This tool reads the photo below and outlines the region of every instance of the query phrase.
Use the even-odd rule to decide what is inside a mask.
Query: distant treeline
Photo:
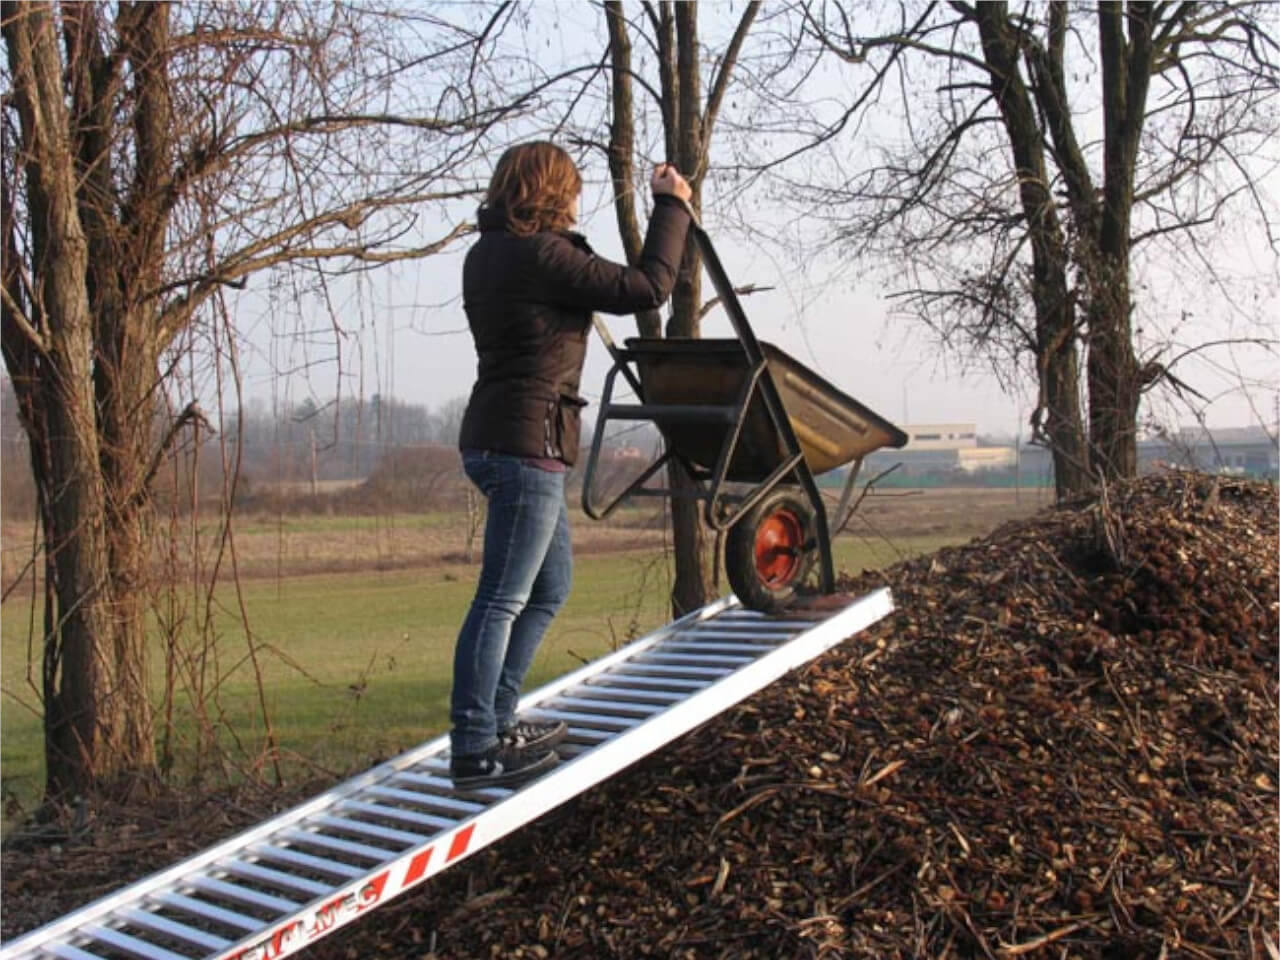
[[[324,502],[324,509],[360,509],[355,504],[377,494],[403,503],[400,508],[429,499],[444,474],[457,471],[456,442],[466,398],[455,398],[434,409],[377,395],[367,398],[346,398],[327,402],[308,399],[285,407],[254,398],[241,409],[224,413],[220,431],[190,428],[180,437],[156,482],[155,493],[162,502],[213,507],[233,491],[239,507],[280,507],[282,500]],[[27,520],[35,516],[36,500],[29,451],[10,382],[0,378],[0,513],[7,519]],[[156,423],[155,433],[158,445],[167,425]],[[234,488],[229,481],[238,460],[239,470]],[[205,410],[208,419],[218,426],[216,411]]]
[[[371,398],[348,398],[327,402],[307,400],[286,407],[257,398],[223,416],[221,431],[187,429],[157,477],[154,492],[161,505],[180,510],[221,510],[232,496],[238,511],[274,513],[367,513],[445,509],[465,506],[467,485],[462,475],[456,444],[466,400],[459,396],[434,409],[374,394]],[[8,379],[0,379],[0,515],[9,520],[29,520],[35,516],[35,494],[27,446]],[[987,470],[971,473],[955,470],[900,469],[878,479],[882,487],[987,486],[1038,486],[1052,482],[1042,471]],[[658,437],[648,425],[618,430],[611,443],[624,460],[603,465],[601,481],[606,488],[640,468],[655,451]],[[825,486],[843,483],[843,470],[821,478]],[[158,422],[154,431],[158,442],[168,424]],[[876,471],[864,470],[860,480],[865,483]],[[583,430],[584,441],[592,435],[589,422]]]
[[[322,404],[309,399],[282,413],[273,410],[264,400],[252,400],[239,414],[226,418],[227,446],[241,445],[242,472],[261,482],[334,481],[367,478],[388,450],[456,445],[466,398],[455,398],[433,410],[424,405],[412,404],[375,394],[369,398],[347,398]]]

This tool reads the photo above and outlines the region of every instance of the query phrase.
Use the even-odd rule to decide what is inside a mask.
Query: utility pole
[[[312,498],[316,497],[318,493],[317,464],[317,456],[316,439],[314,427],[309,427],[309,433],[310,455],[310,490]]]

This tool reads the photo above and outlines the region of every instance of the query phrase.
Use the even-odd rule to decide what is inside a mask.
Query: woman
[[[654,210],[639,263],[633,268],[597,257],[582,236],[569,230],[577,218],[581,178],[568,153],[548,142],[514,146],[500,157],[479,214],[480,238],[468,252],[463,271],[464,306],[478,354],[478,375],[462,424],[460,440],[465,471],[488,501],[483,562],[476,594],[457,641],[451,704],[451,776],[456,786],[511,785],[537,776],[558,762],[553,748],[566,735],[565,725],[516,721],[515,712],[522,682],[548,626],[569,593],[572,561],[563,482],[578,453],[582,401],[578,391],[593,311],[626,314],[660,306],[673,289],[689,223],[689,185],[672,165],[660,165],[651,176]]]

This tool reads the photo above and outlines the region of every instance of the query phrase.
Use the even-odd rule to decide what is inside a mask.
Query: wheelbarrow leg
[[[834,592],[835,582],[830,530],[825,506],[812,474],[805,464],[797,472],[802,485],[813,506],[819,553],[820,588],[822,593],[827,594]]]

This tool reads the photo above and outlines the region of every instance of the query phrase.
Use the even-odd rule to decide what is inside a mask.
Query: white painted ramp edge
[[[880,589],[833,611],[798,610],[769,617],[742,609],[733,598],[723,598],[525,696],[519,709],[533,711],[576,686],[657,655],[662,644],[701,634],[720,644],[740,633],[744,637],[777,636],[778,645],[646,718],[619,730],[531,783],[515,789],[488,791],[495,801],[400,853],[387,852],[387,858],[351,881],[324,890],[306,902],[289,902],[286,913],[233,940],[184,925],[170,924],[179,933],[172,949],[127,935],[121,928],[141,916],[164,938],[167,920],[148,913],[163,896],[179,900],[197,879],[217,886],[210,873],[238,854],[252,854],[283,832],[305,832],[308,822],[365,791],[448,754],[448,736],[432,740],[197,855],[75,911],[0,948],[0,960],[46,958],[101,960],[96,948],[150,960],[275,960],[293,953],[516,830],[665,745],[889,614],[894,609],[889,589]]]

